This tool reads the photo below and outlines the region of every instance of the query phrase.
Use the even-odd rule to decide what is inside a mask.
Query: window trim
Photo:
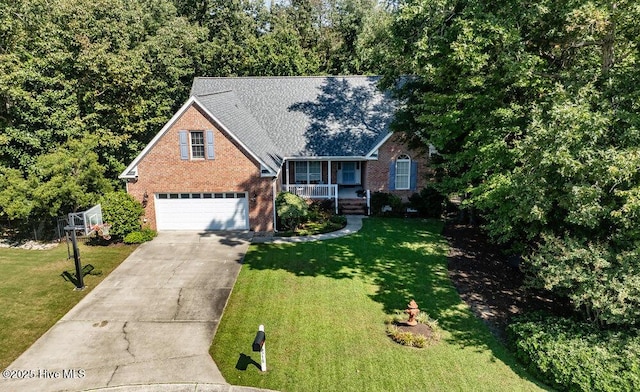
[[[318,161],[294,161],[294,179],[295,183],[303,182],[306,184],[318,184],[322,182],[322,162]],[[311,171],[311,163],[317,164],[317,170]]]
[[[179,137],[180,160],[189,161],[211,160],[215,159],[214,130],[212,129],[202,129],[184,130],[185,129],[178,131]]]
[[[205,132],[198,130],[190,130],[189,133],[189,146],[190,158],[193,160],[202,160],[206,158],[206,149]],[[201,137],[201,143],[194,143],[194,135],[199,134]],[[195,148],[201,149],[201,156],[196,156],[195,152]]]
[[[411,190],[411,158],[406,154],[402,154],[396,159],[395,166],[395,177],[394,182],[396,190]],[[400,173],[399,164],[406,164],[406,173]],[[406,181],[406,187],[405,184],[398,181]]]
[[[244,199],[248,198],[247,193],[245,192],[227,191],[229,192],[178,192],[180,193],[172,192],[160,192],[155,194],[155,199],[174,199],[172,200],[181,199],[181,200],[188,199],[234,199],[238,198],[240,199]]]

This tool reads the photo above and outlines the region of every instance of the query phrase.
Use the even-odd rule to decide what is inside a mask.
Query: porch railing
[[[287,192],[293,193],[299,196],[304,198],[317,199],[333,199],[337,198],[337,192],[338,188],[337,184],[291,184],[283,186],[283,190]]]

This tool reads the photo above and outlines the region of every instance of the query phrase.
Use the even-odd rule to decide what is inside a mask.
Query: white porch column
[[[334,187],[332,183],[332,161],[328,159],[328,177],[329,191],[330,193],[333,188],[335,190],[334,201],[335,206],[335,210],[336,216],[338,213],[338,194],[337,185]]]
[[[289,181],[289,161],[285,160],[284,165],[285,163],[285,184],[287,185],[287,189],[288,191]]]
[[[328,184],[331,185],[332,183],[332,170],[331,166],[332,164],[331,160],[328,160]]]

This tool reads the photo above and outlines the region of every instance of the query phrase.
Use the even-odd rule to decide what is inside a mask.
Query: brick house
[[[239,230],[274,231],[275,214],[274,201],[278,192],[289,191],[309,199],[331,199],[346,212],[366,213],[368,197],[374,191],[392,192],[404,199],[425,186],[428,170],[428,155],[410,149],[403,143],[399,134],[392,134],[389,128],[397,103],[387,94],[377,89],[377,77],[348,76],[336,77],[195,78],[190,97],[119,177],[127,181],[127,191],[145,205],[144,221],[152,228],[159,230]]]

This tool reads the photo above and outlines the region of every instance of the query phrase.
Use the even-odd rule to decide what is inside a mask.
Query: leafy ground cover
[[[542,389],[533,380],[460,299],[447,274],[447,243],[440,234],[443,226],[439,222],[414,219],[370,219],[365,220],[362,231],[353,235],[330,241],[293,244],[264,244],[251,246],[211,348],[211,354],[228,382],[285,391],[487,390],[529,391]],[[401,346],[386,336],[384,320],[396,310],[403,309],[414,298],[421,309],[437,320],[443,335],[438,344],[422,349]],[[251,344],[259,324],[264,324],[267,335],[267,373],[259,372],[259,354],[251,352]]]
[[[101,275],[86,275],[84,281],[86,288],[82,291],[74,291],[74,285],[64,280],[60,275],[64,270],[73,271],[74,267],[73,260],[67,260],[67,247],[63,243],[52,250],[29,250],[0,248],[0,344],[0,368],[4,369],[62,317],[67,312],[96,286],[134,250],[137,246],[87,246],[79,244],[82,264],[92,264],[95,268],[94,272],[100,271]]]
[[[617,330],[601,330],[592,324],[566,318],[550,316],[542,313],[532,313],[516,319],[508,328],[510,339],[517,357],[542,379],[561,390],[580,391],[640,391],[640,331],[636,328],[621,328]]]

